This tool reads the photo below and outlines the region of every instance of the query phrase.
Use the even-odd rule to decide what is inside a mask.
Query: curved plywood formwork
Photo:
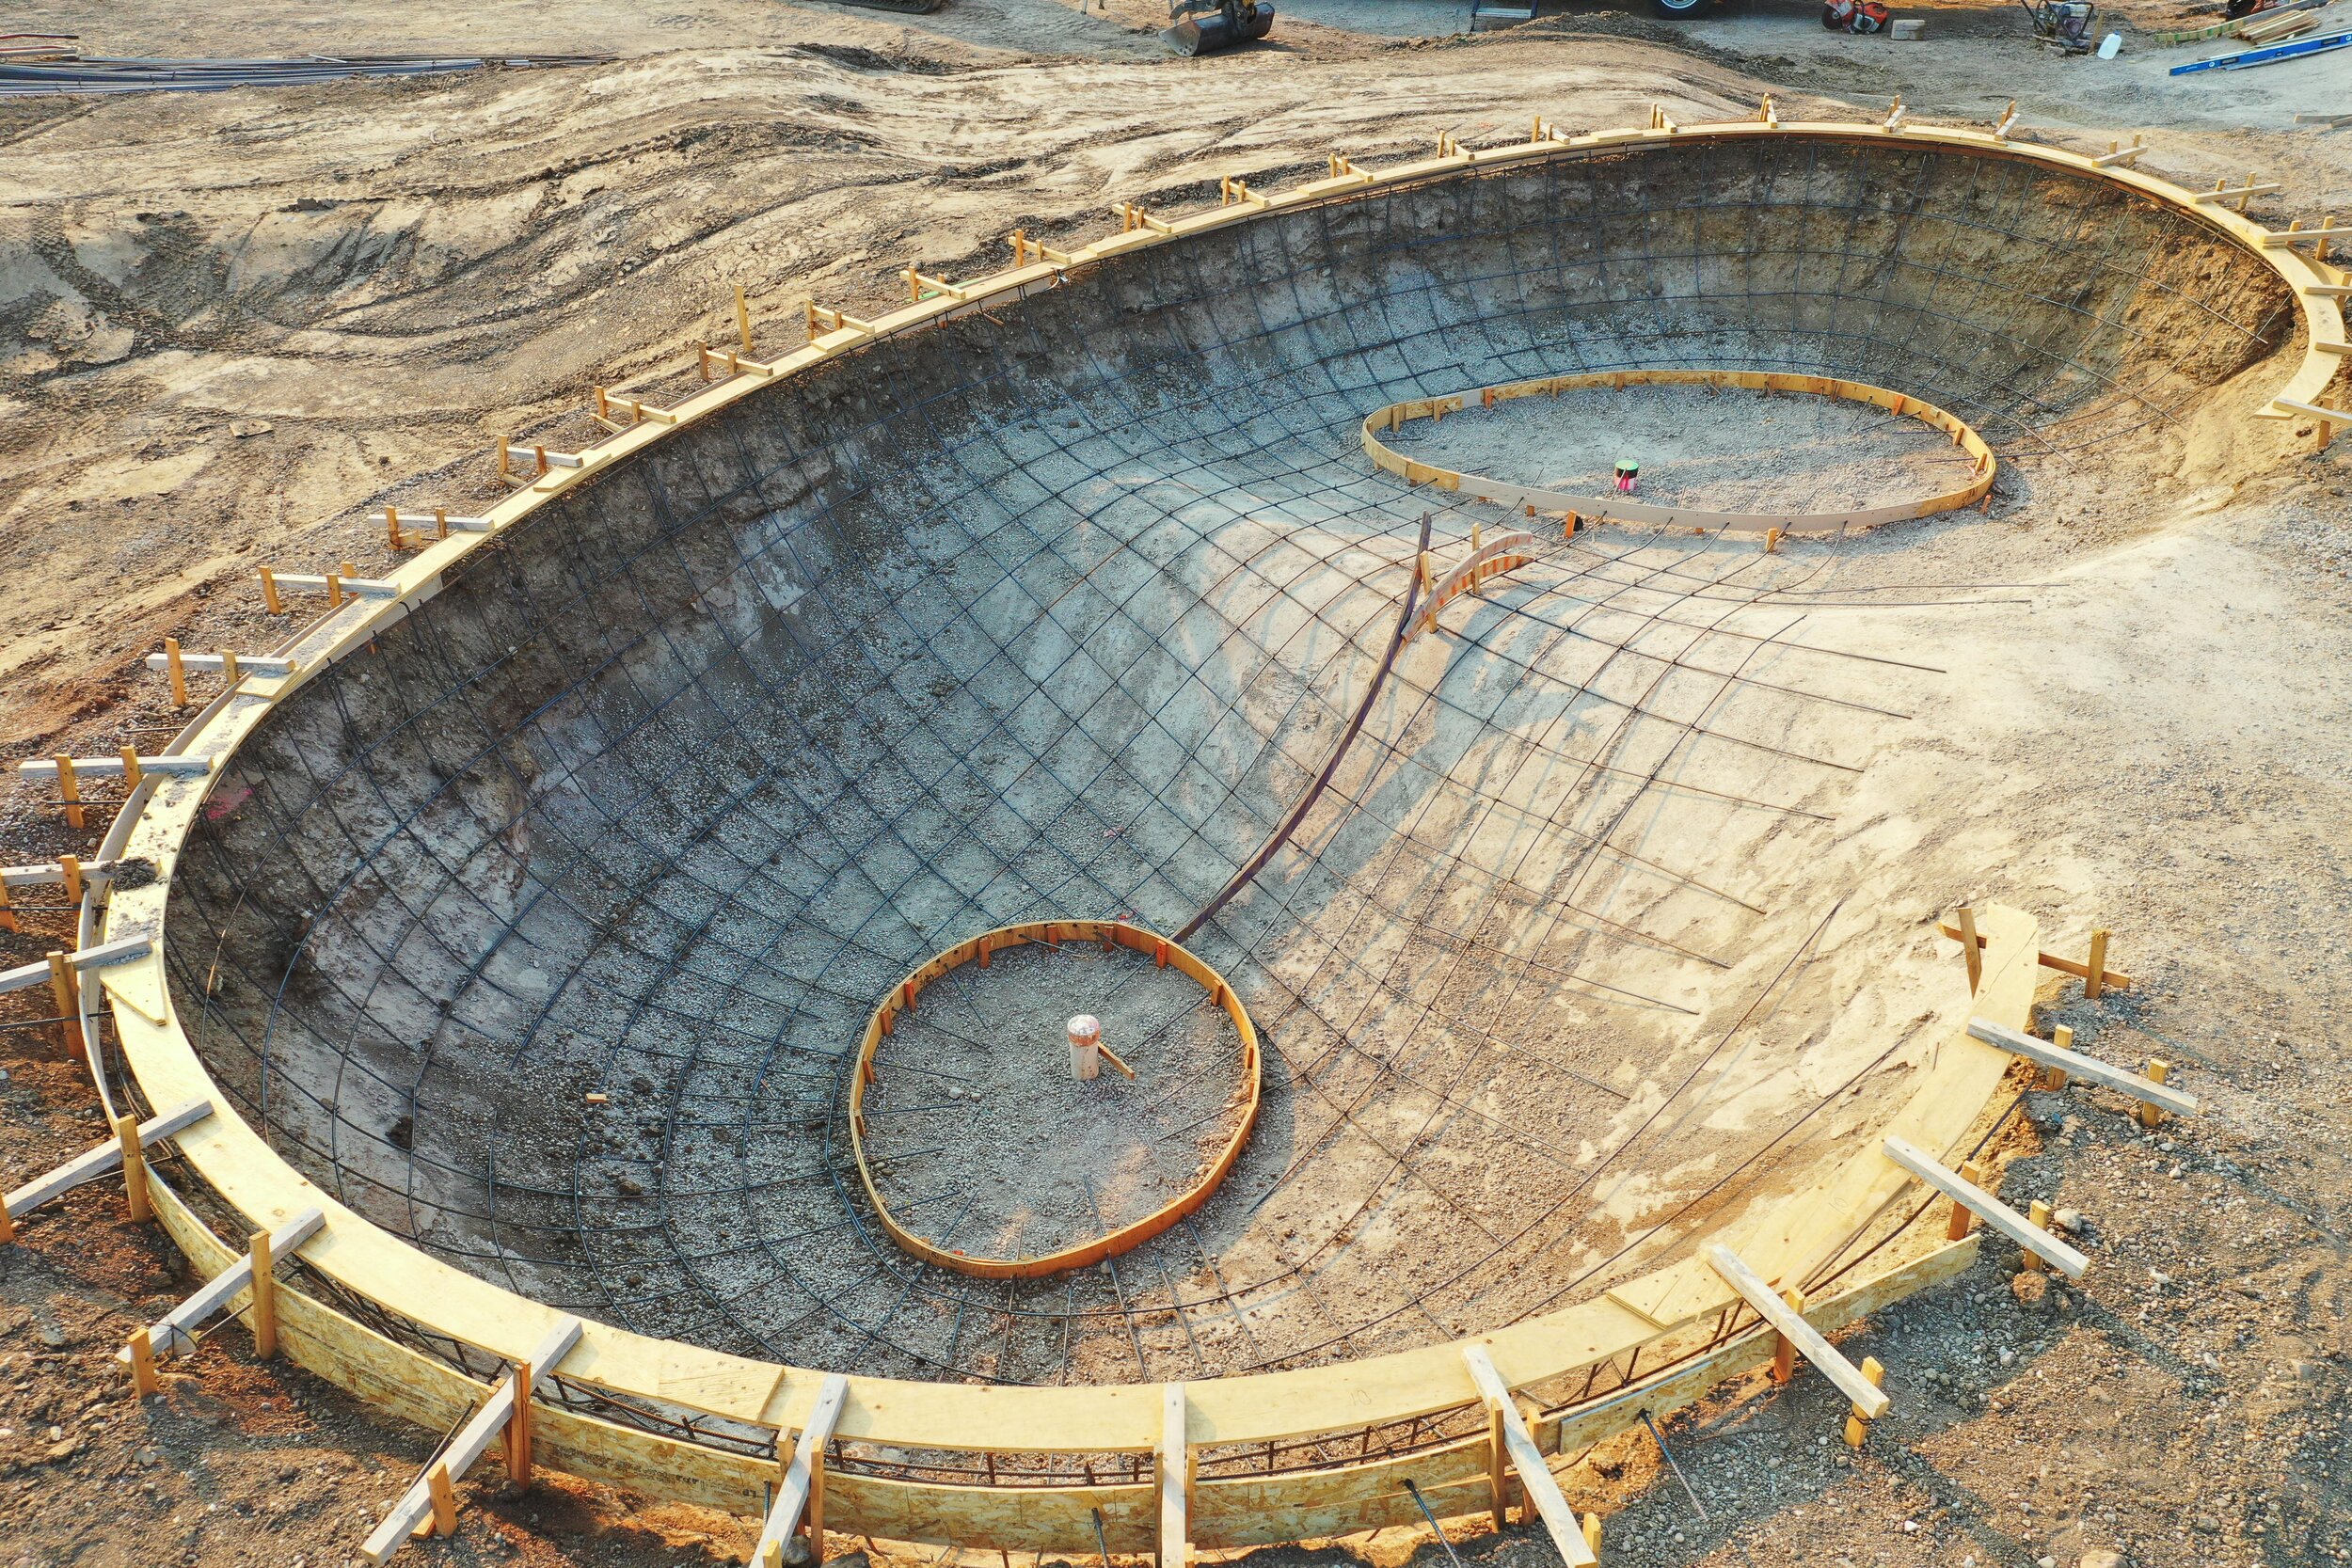
[[[148,938],[155,952],[103,972],[124,1065],[149,1104],[218,1092],[213,1070],[189,1039],[163,950],[167,939],[203,946],[206,937],[165,921],[183,850],[215,787],[274,713],[463,580],[463,566],[622,470],[659,468],[660,444],[803,372],[984,308],[1000,308],[1152,248],[1364,198],[1606,154],[1676,156],[1683,147],[1862,145],[2014,162],[2118,189],[2249,253],[2291,290],[2307,341],[2342,338],[2333,272],[2295,247],[2266,246],[2261,228],[2153,177],[1977,132],[1756,123],[1602,134],[1446,156],[1373,177],[1356,171],[1200,217],[1138,227],[1059,260],[1027,263],[865,323],[838,318],[808,346],[768,365],[737,358],[731,377],[559,463],[534,457],[527,483],[469,532],[434,544],[399,573],[388,596],[353,598],[279,648],[288,673],[249,674],[199,713],[170,749],[183,766],[136,783],[101,853],[152,861],[159,879],[85,907],[85,941]],[[315,1205],[328,1216],[284,1294],[283,1342],[294,1358],[389,1410],[433,1424],[474,1402],[485,1358],[521,1358],[561,1315],[384,1230],[294,1168],[246,1117],[225,1108],[177,1139],[199,1207],[273,1227]],[[1456,1346],[1440,1342],[1375,1357],[1184,1385],[1185,1441],[1197,1450],[1263,1449],[1271,1474],[1220,1476],[1205,1467],[1191,1531],[1198,1544],[1238,1545],[1414,1522],[1395,1481],[1403,1463],[1448,1514],[1486,1507],[1484,1438],[1450,1438],[1368,1461],[1334,1458],[1314,1441],[1479,1405]],[[805,1422],[821,1379],[816,1372],[593,1323],[540,1396],[552,1402],[539,1437],[549,1463],[660,1495],[755,1512],[773,1472],[772,1437]],[[1545,1400],[1544,1440],[1581,1443],[1632,1421],[1636,1400],[1663,1406],[1769,1354],[1769,1340],[1723,1278],[1692,1254],[1594,1297],[1479,1335],[1504,1380]],[[1105,1465],[1159,1449],[1166,1400],[1156,1384],[1016,1388],[856,1376],[837,1432],[846,1442],[920,1454],[1080,1456]],[[1149,1547],[1155,1529],[1147,1473],[1020,1487],[912,1465],[834,1476],[831,1516],[842,1527],[887,1537],[1059,1550],[1092,1549],[1091,1510],[1100,1508],[1113,1551]],[[1912,1180],[1872,1144],[1834,1164],[1801,1193],[1739,1214],[1711,1234],[1776,1285],[1825,1287]],[[1966,1138],[2010,1058],[1962,1031],[1938,1045],[1886,1130],[1940,1157]],[[2038,930],[2028,915],[1988,909],[1975,1013],[2014,1030],[2029,1025]],[[1812,1315],[1826,1327],[1966,1264],[1964,1241],[1821,1299]],[[216,1273],[231,1256],[187,1202],[165,1193],[163,1217],[201,1272]],[[2314,350],[2276,396],[2286,404],[2316,401],[2336,365]]]
[[[1120,922],[1071,920],[1029,923],[984,932],[943,952],[905,977],[875,1009],[862,1037],[849,1091],[849,1118],[853,1156],[866,1196],[881,1226],[901,1248],[937,1266],[979,1278],[1036,1278],[1123,1256],[1198,1212],[1231,1170],[1256,1122],[1261,1100],[1262,1068],[1257,1032],[1238,996],[1222,975],[1169,938]],[[934,1243],[908,1228],[894,1216],[879,1189],[864,1117],[866,1096],[875,1078],[877,1053],[899,1016],[914,1008],[925,987],[970,962],[987,966],[993,955],[1031,942],[1054,948],[1064,942],[1097,942],[1151,956],[1159,967],[1172,967],[1194,981],[1231,1018],[1241,1042],[1242,1100],[1234,1127],[1216,1154],[1184,1189],[1151,1212],[1098,1237],[1037,1255],[1009,1258],[977,1256]]]
[[[1375,466],[1415,485],[1428,484],[1509,508],[1561,514],[1573,520],[1692,527],[1727,533],[1836,534],[1936,515],[1980,501],[1991,492],[1998,467],[1992,447],[1967,423],[1922,400],[1867,384],[1835,377],[1709,369],[1613,371],[1538,378],[1442,397],[1390,404],[1366,417],[1361,427],[1361,445]],[[1436,420],[1463,412],[1472,398],[1489,409],[1498,402],[1604,387],[1618,390],[1637,385],[1723,388],[1838,398],[1875,406],[1940,430],[1972,459],[1967,484],[1931,496],[1829,514],[1784,513],[1746,514],[1575,494],[1507,483],[1490,476],[1469,474],[1417,461],[1394,451],[1376,435],[1418,419]]]

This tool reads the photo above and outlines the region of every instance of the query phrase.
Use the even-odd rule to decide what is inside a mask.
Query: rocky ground
[[[2292,123],[2352,97],[2341,64],[2168,80],[2143,32],[2196,13],[2135,0],[2122,61],[2059,61],[2032,52],[2015,7],[1932,8],[1922,45],[1832,38],[1794,2],[1719,14],[1680,34],[1621,11],[1593,10],[1467,44],[1381,40],[1300,25],[1257,55],[1188,64],[1159,57],[1143,0],[1084,16],[1051,0],[956,0],[930,21],[750,0],[646,7],[426,3],[352,13],[281,3],[226,8],[30,0],[9,21],[114,54],[274,54],[436,44],[616,51],[622,60],[584,71],[0,108],[0,753],[105,748],[168,724],[161,695],[135,664],[164,635],[255,645],[267,637],[249,568],[385,559],[359,509],[372,496],[481,486],[484,448],[726,328],[731,287],[745,286],[766,324],[789,323],[806,296],[852,307],[887,297],[909,261],[951,273],[996,264],[1005,230],[1091,235],[1114,199],[1201,200],[1220,173],[1294,179],[1333,147],[1375,162],[1455,135],[1511,135],[1537,112],[1573,129],[1640,121],[1653,97],[1686,119],[1735,112],[1777,86],[1785,114],[1879,111],[1898,89],[1922,117],[1986,119],[2012,96],[2042,133],[2086,147],[2148,130],[2155,166],[2194,183],[2255,169],[2292,187],[2259,210],[2280,218],[2352,206],[2352,135]],[[1839,1403],[1820,1378],[1738,1384],[1661,1424],[1688,1490],[1638,1432],[1567,1478],[1573,1498],[1607,1516],[1606,1558],[1652,1564],[2309,1565],[2352,1558],[2346,1263],[2352,980],[2338,947],[2352,904],[2343,703],[2350,455],[2344,442],[2206,497],[2151,499],[2083,479],[2029,522],[2081,531],[2075,578],[2229,593],[2209,617],[2112,624],[2085,591],[2084,634],[2134,639],[2065,689],[2066,723],[1998,743],[2023,784],[2010,832],[2078,842],[2132,991],[2052,1012],[2114,1060],[2167,1055],[2208,1113],[2147,1133],[2098,1091],[2032,1096],[2003,1191],[2079,1212],[2094,1267],[2080,1289],[2053,1290],[1995,1243],[1969,1277],[1863,1324],[1846,1347],[1886,1363],[1897,1405],[1858,1455],[1835,1441]],[[175,1253],[100,1185],[35,1221],[0,1259],[0,1568],[163,1563],[342,1564],[431,1445],[222,1331],[142,1404],[110,1360],[122,1337],[189,1288]],[[524,1496],[468,1486],[466,1528],[413,1549],[416,1561],[644,1564],[741,1560],[744,1524],[550,1479]],[[56,1045],[37,990],[0,998],[0,1179],[14,1184],[100,1135],[83,1069]],[[89,849],[26,792],[0,795],[0,862]],[[1254,1553],[1270,1567],[1312,1558],[1445,1560],[1427,1532],[1393,1531],[1324,1550]],[[1454,1544],[1463,1560],[1535,1564],[1550,1548],[1522,1526]],[[0,967],[59,944],[64,916],[36,910],[0,942]]]

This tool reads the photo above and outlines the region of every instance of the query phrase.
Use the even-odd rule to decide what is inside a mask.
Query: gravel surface
[[[1839,398],[1723,388],[1633,386],[1514,400],[1435,420],[1415,420],[1390,435],[1389,445],[1414,459],[1504,481],[1597,496],[1612,495],[1613,466],[1622,457],[1641,464],[1637,499],[1740,512],[1794,514],[1842,510],[1940,493],[1965,484],[1970,462],[1946,436],[1918,421]]]
[[[1239,1120],[1245,1088],[1238,1030],[1196,981],[1131,949],[1071,943],[1053,950],[1036,943],[997,953],[989,968],[964,964],[926,989],[876,1054],[881,1082],[866,1098],[868,1158],[901,1225],[937,1244],[993,1257],[1032,1256],[1077,1244],[1150,1213],[1197,1183]],[[1132,1082],[1104,1063],[1097,1079],[1081,1083],[1071,1073],[1065,1021],[1083,1011],[1101,1019],[1103,1042],[1137,1073]]]

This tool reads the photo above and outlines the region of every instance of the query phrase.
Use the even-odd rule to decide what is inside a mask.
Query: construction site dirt
[[[1546,365],[1503,312],[1478,318],[1496,370],[1394,390],[1377,356],[1460,323],[1322,230],[1331,315],[1287,214],[1209,239],[1205,347],[1286,391],[1255,423],[1204,408],[1150,316],[1104,268],[860,364],[870,386],[933,388],[959,467],[892,477],[840,537],[873,547],[857,571],[719,572],[657,657],[718,666],[811,594],[857,625],[914,606],[888,691],[811,654],[788,702],[739,740],[777,777],[853,752],[916,783],[821,795],[707,840],[648,805],[630,825],[644,865],[607,854],[581,739],[613,709],[556,704],[561,678],[509,646],[498,701],[556,738],[468,781],[465,810],[513,829],[468,850],[469,904],[428,954],[407,937],[439,803],[310,922],[332,845],[276,833],[263,767],[317,756],[330,693],[344,722],[409,721],[441,677],[410,631],[319,681],[240,754],[173,879],[174,1001],[238,1112],[336,1199],[442,1260],[597,1322],[795,1367],[946,1380],[1105,1385],[1273,1370],[1445,1342],[1633,1277],[1732,1210],[1724,1171],[1800,1190],[1867,1135],[1969,1010],[1954,908],[1999,903],[2036,914],[2042,947],[2077,956],[2102,928],[2130,987],[2090,998],[2044,970],[2038,1026],[2120,1064],[2161,1057],[2196,1116],[2145,1127],[2104,1091],[2020,1071],[1988,1111],[1977,1160],[2018,1210],[2039,1202],[2093,1261],[2078,1284],[1993,1236],[1958,1277],[1835,1337],[1883,1364],[1894,1407],[1851,1449],[1835,1387],[1756,1370],[1595,1447],[1559,1475],[1607,1562],[2311,1565],[2352,1560],[2352,438],[2256,412],[2303,358],[2293,290],[2189,216],[2073,186],[2026,201],[1953,159],[1808,155],[1803,176],[1703,160],[1592,162],[1610,211],[1705,214],[1687,272],[1634,277],[1634,225],[1547,212],[1532,176],[1477,182],[1480,221],[1591,243],[1620,269],[1588,296],[1581,342],[1663,343],[1676,361],[1804,365],[1927,396],[1924,379],[2000,451],[2000,477],[1977,508],[1824,543],[1668,535],[1486,515],[1539,531],[1531,564],[1438,622],[1401,630],[1416,529],[1440,565],[1473,546],[1470,503],[1409,504],[1355,450],[1356,420],[1406,391],[1474,392]],[[612,54],[609,63],[0,106],[0,753],[8,762],[155,749],[180,725],[156,649],[264,648],[285,636],[255,574],[390,578],[385,508],[483,513],[508,495],[493,447],[568,452],[600,435],[590,388],[675,406],[711,384],[693,351],[798,348],[811,304],[866,319],[1011,262],[1009,234],[1068,251],[1117,230],[1127,201],[1164,218],[1333,172],[1652,120],[1691,125],[1770,113],[1985,129],[2127,163],[2199,192],[2257,177],[2249,214],[2279,230],[2352,209],[2352,131],[2295,118],[2342,108],[2352,75],[2325,60],[2169,80],[2154,34],[2217,19],[2158,2],[2102,8],[2125,32],[2110,61],[2039,51],[2016,7],[1899,9],[1925,38],[1828,35],[1815,6],[1731,7],[1666,24],[1624,8],[1403,40],[1284,16],[1268,45],[1171,58],[1146,1],[956,0],[925,16],[771,2],[172,8],[35,2],[10,24],[120,56],[287,56],[337,51]],[[1267,1040],[1266,1107],[1219,1192],[1184,1231],[1105,1268],[1008,1295],[984,1339],[952,1292],[879,1291],[847,1186],[784,1189],[847,1125],[828,1065],[891,986],[952,937],[1043,917],[1059,891],[1171,932],[1223,895],[1194,946],[1230,974]],[[161,1229],[125,1219],[120,1181],[85,1188],[0,1244],[0,1568],[138,1562],[344,1564],[436,1449],[438,1433],[252,1354],[240,1324],[134,1396],[123,1340],[199,1282]],[[1089,1100],[1055,1069],[1094,970],[1142,957],[1002,955],[878,1055],[877,1136],[911,1225],[1019,1248],[1105,1228],[1166,1200],[1211,1157],[1234,1122],[1232,1023],[1163,972],[1102,1013],[1153,1042]],[[1603,490],[1620,458],[1641,461],[1642,497],[1790,513],[1899,499],[1960,483],[1970,466],[1927,427],[1805,397],[1656,387],[1476,407],[1393,433],[1417,461],[1517,482]],[[1069,587],[1057,641],[1000,638],[978,556],[1057,504],[993,467],[1140,497],[1221,542],[1151,559],[1216,615],[1142,635]],[[484,1466],[456,1489],[463,1525],[405,1550],[419,1562],[745,1561],[760,1521],[541,1470],[527,1490]],[[0,1188],[114,1135],[45,985],[0,995]],[[1531,1564],[1555,1560],[1535,1522],[1449,1519],[1246,1554]],[[0,789],[0,864],[97,860],[105,818],[87,831],[35,783]],[[1106,501],[1043,572],[990,560],[1041,594],[1165,540]],[[0,971],[73,947],[73,914],[55,886],[12,889]],[[387,748],[371,800],[404,814],[430,795],[447,738]],[[1898,274],[2005,277],[1897,327]],[[1254,462],[1246,498],[1169,456],[1184,431]],[[485,574],[433,609],[484,648],[501,612]],[[811,429],[866,418],[855,374],[812,372]],[[828,1555],[907,1563],[998,1558],[834,1533]],[[592,541],[627,533],[612,486],[566,500],[561,526]],[[2017,261],[2061,232],[2107,259],[2095,277]],[[1450,1008],[1483,964],[1513,981],[1474,1028]],[[287,965],[260,911],[298,918],[315,969]],[[966,743],[948,721],[975,690],[1006,722]],[[711,432],[683,431],[663,483],[686,485]],[[1378,312],[1322,365],[1350,294]],[[1847,215],[1970,214],[1900,234]],[[1467,232],[1397,201],[1391,223]]]

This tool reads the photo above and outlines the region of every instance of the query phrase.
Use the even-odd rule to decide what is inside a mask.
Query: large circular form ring
[[[1965,421],[1927,401],[1868,384],[1821,375],[1730,370],[1638,369],[1551,376],[1384,405],[1364,418],[1361,447],[1376,467],[1415,485],[1429,484],[1505,506],[1569,515],[1572,519],[1692,527],[1714,532],[1803,535],[1836,534],[1933,515],[1976,503],[1991,492],[1998,463],[1989,444]],[[1940,430],[1971,458],[1968,484],[1926,498],[1834,513],[1736,513],[1560,492],[1449,469],[1406,457],[1388,446],[1375,434],[1419,419],[1439,420],[1464,410],[1474,398],[1485,408],[1515,399],[1606,387],[1619,390],[1637,385],[1725,388],[1831,397],[1870,404]]]
[[[1222,1182],[1249,1137],[1259,1113],[1262,1077],[1260,1043],[1248,1014],[1224,976],[1172,940],[1150,930],[1118,921],[1073,920],[1019,924],[988,931],[945,950],[908,974],[872,1012],[861,1042],[849,1094],[850,1140],[863,1189],[880,1225],[898,1246],[931,1264],[969,1275],[997,1279],[1037,1277],[1091,1265],[1132,1251],[1197,1212]],[[1160,968],[1176,970],[1198,984],[1231,1020],[1240,1040],[1240,1100],[1230,1135],[1177,1195],[1141,1217],[1083,1241],[1035,1255],[1008,1258],[975,1256],[919,1236],[892,1212],[882,1193],[865,1117],[866,1091],[878,1082],[877,1053],[903,1016],[914,1011],[923,989],[966,963],[988,966],[995,954],[1031,942],[1050,947],[1087,942],[1145,954]]]

